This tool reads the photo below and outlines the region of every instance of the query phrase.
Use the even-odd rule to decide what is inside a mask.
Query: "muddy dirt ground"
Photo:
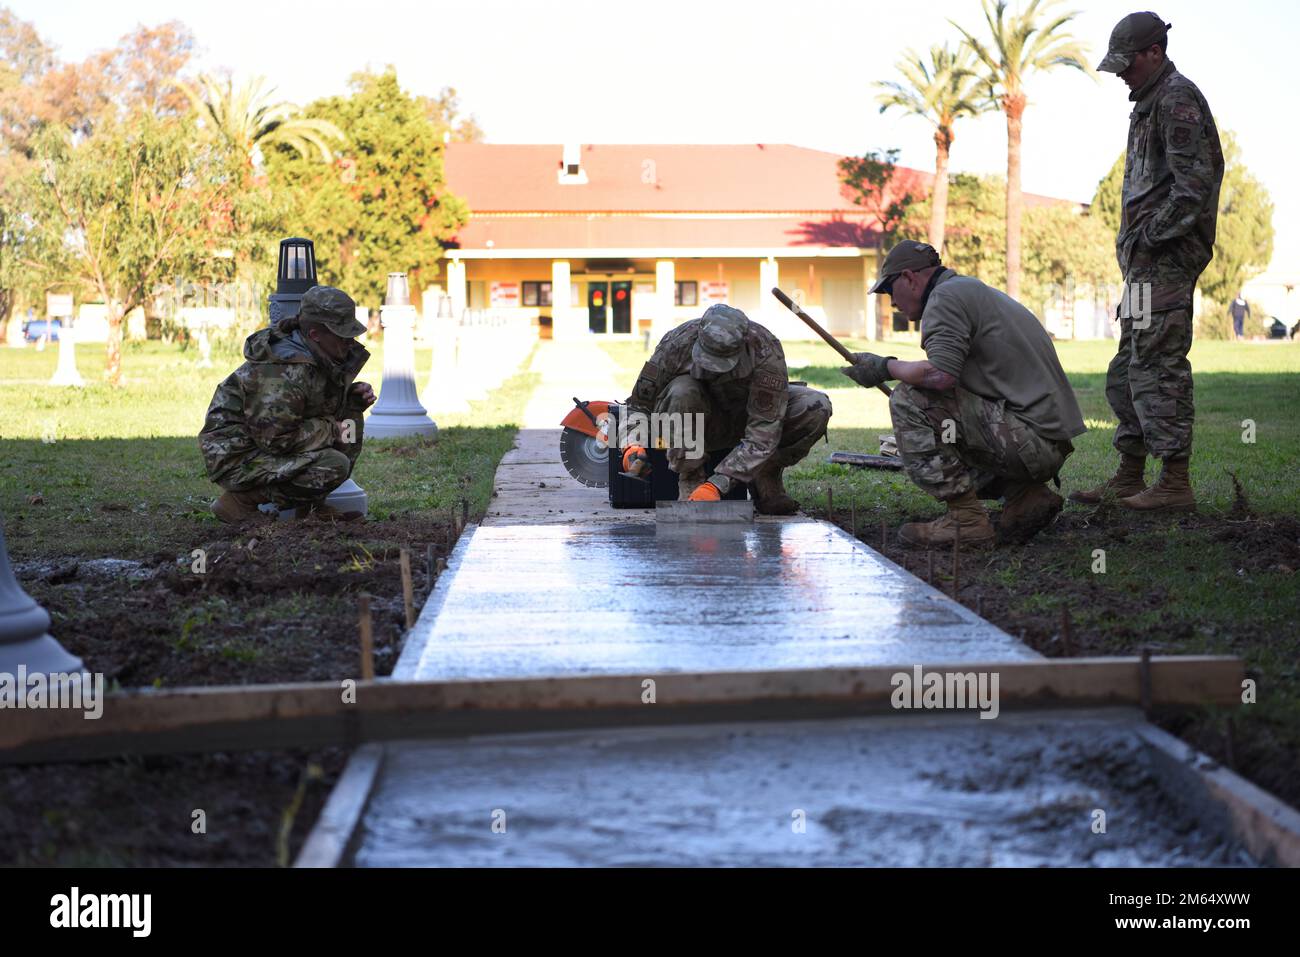
[[[1051,529],[1024,546],[963,551],[959,571],[959,601],[1049,658],[1140,654],[1144,646],[1156,654],[1234,654],[1242,657],[1270,707],[1241,708],[1235,715],[1208,710],[1153,716],[1154,722],[1296,808],[1300,806],[1300,673],[1300,601],[1296,601],[1300,583],[1300,521],[1287,516],[1255,516],[1243,500],[1231,514],[1139,518],[1102,511],[1066,511]],[[1238,582],[1265,575],[1288,582],[1271,603],[1244,607],[1224,588],[1222,614],[1201,618],[1176,606],[1185,599],[1172,575],[1188,579]],[[952,550],[929,552],[899,545],[896,526],[887,527],[883,547],[880,525],[868,529],[859,524],[858,537],[922,579],[945,592],[952,594]],[[1148,565],[1161,571],[1144,581],[1119,585],[1092,574],[1064,574],[1101,549],[1114,550],[1130,540],[1140,545]],[[847,530],[850,517],[837,514],[834,520]],[[1068,636],[1061,609],[1069,608]],[[1174,534],[1187,540],[1180,548]]]
[[[52,632],[111,687],[212,685],[335,680],[359,676],[358,597],[370,594],[376,674],[388,674],[396,662],[405,625],[399,549],[410,549],[416,613],[427,596],[427,545],[445,560],[454,534],[450,517],[443,520],[402,519],[360,525],[286,522],[213,529],[202,547],[206,564],[195,565],[196,556],[158,552],[151,561],[55,559],[15,564],[23,588],[52,614]],[[262,752],[138,758],[83,764],[0,768],[0,865],[207,866],[273,866],[295,857],[346,761],[347,751],[332,749],[318,752]],[[205,811],[207,834],[193,832],[193,811]]]
[[[389,674],[396,660],[405,621],[399,550],[410,550],[416,611],[427,595],[427,546],[434,546],[434,560],[448,556],[449,522],[406,519],[362,524],[293,522],[213,528],[200,556],[159,552],[149,561],[55,559],[17,563],[14,567],[25,590],[51,613],[53,632],[69,651],[82,657],[88,668],[123,687],[206,685],[335,680],[356,676],[359,667],[358,597],[370,595],[376,674]]]
[[[377,674],[387,674],[395,663],[404,624],[398,549],[411,549],[417,609],[426,597],[426,545],[434,545],[434,558],[447,556],[451,530],[449,519],[385,521],[360,526],[288,523],[213,530],[203,546],[207,566],[199,573],[193,556],[158,552],[150,562],[56,559],[17,565],[23,587],[52,613],[54,633],[93,670],[124,687],[342,679],[358,674],[357,597],[371,594]],[[314,753],[257,753],[127,759],[86,765],[0,768],[0,865],[276,865],[294,857],[347,758],[336,749]],[[1240,653],[1249,663],[1266,651],[1271,670],[1260,683],[1284,684],[1294,699],[1300,640],[1295,627],[1262,629],[1250,614],[1217,619],[1207,627],[1157,612],[1167,597],[1158,581],[1140,589],[1119,588],[1088,575],[1062,575],[1061,569],[1093,549],[1139,539],[1157,565],[1181,558],[1150,535],[1171,522],[1114,522],[1106,514],[1066,511],[1053,530],[1027,545],[963,555],[959,599],[1049,657],[1137,653],[1144,644],[1164,653]],[[1300,749],[1287,715],[1230,723],[1220,714],[1194,713],[1159,718],[1161,725],[1291,804],[1300,806]],[[1300,523],[1291,518],[1258,518],[1245,507],[1234,515],[1179,517],[1176,529],[1204,544],[1231,576],[1293,574],[1300,566]],[[929,555],[898,546],[891,526],[882,551],[923,579],[930,575]],[[935,586],[951,589],[951,555],[935,553]],[[1068,641],[1062,634],[1061,600],[1075,611]],[[192,832],[194,810],[205,810],[207,835]],[[859,527],[860,536],[880,548],[880,529]],[[1055,601],[1026,601],[1044,593]]]

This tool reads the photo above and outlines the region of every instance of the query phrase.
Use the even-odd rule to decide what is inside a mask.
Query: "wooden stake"
[[[954,537],[952,559],[952,596],[954,600],[958,600],[960,585],[960,559],[959,555],[960,543],[960,525],[954,527]]]
[[[932,587],[934,583],[934,578],[935,554],[933,549],[927,549],[927,581]]]
[[[440,577],[443,572],[445,572],[447,565],[446,559],[440,557],[436,560],[435,569],[435,577]]]
[[[983,618],[983,595],[979,594],[976,598],[976,615]]]
[[[373,680],[375,676],[374,667],[372,627],[370,608],[370,596],[362,594],[359,599],[359,621],[361,656],[361,676],[363,680]]]
[[[1151,655],[1149,646],[1142,646],[1139,664],[1139,703],[1144,714],[1150,714],[1152,702]]]
[[[426,576],[427,590],[431,593],[433,589],[436,576],[434,547],[431,542],[426,548]]]
[[[887,544],[887,524],[886,520],[882,519],[880,528],[881,528],[881,548],[882,554],[885,549]]]
[[[829,484],[826,491],[827,497],[827,520],[832,523],[834,523],[833,489]]]
[[[851,533],[856,539],[857,535],[856,510],[856,499],[851,497],[850,508],[850,515]]]
[[[461,522],[460,526],[462,531],[467,526],[469,518],[469,504],[468,499],[462,499],[461,504]]]
[[[406,625],[407,630],[411,629],[415,622],[413,603],[413,585],[409,550],[401,547],[399,557],[403,594]]]

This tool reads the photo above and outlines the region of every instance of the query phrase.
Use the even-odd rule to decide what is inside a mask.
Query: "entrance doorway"
[[[644,287],[653,283],[655,276],[647,274],[624,274],[617,279],[608,273],[599,277],[588,275],[581,278],[585,281],[589,331],[594,334],[616,336],[632,336],[637,317],[634,313],[634,296],[639,284]],[[649,316],[642,316],[642,323],[649,321]],[[639,307],[644,311],[646,303]]]
[[[589,331],[598,334],[604,334],[607,330],[607,321],[606,317],[608,284],[604,282],[588,282],[588,295]]]

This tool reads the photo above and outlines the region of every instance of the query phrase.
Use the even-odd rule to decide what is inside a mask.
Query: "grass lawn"
[[[444,557],[453,542],[452,518],[468,500],[471,518],[482,513],[490,496],[496,463],[508,448],[535,375],[521,371],[463,416],[443,418],[437,441],[410,439],[366,440],[354,477],[370,494],[370,520],[357,526],[282,522],[253,528],[222,526],[207,509],[217,489],[206,478],[195,439],[216,383],[237,364],[235,354],[214,355],[214,369],[197,370],[193,355],[153,341],[128,345],[124,355],[125,386],[115,391],[102,383],[103,347],[79,346],[79,365],[88,388],[56,389],[44,385],[54,366],[55,350],[0,349],[0,507],[10,554],[28,591],[52,612],[54,634],[92,667],[124,686],[327,679],[355,671],[356,599],[361,591],[374,596],[377,669],[385,674],[393,663],[403,629],[399,550],[410,549],[418,590],[424,588],[427,548]],[[361,377],[382,390],[382,344]],[[105,573],[104,558],[139,562],[129,578]],[[200,575],[192,569],[199,549],[208,565]],[[429,367],[429,353],[417,355],[417,369]]]
[[[122,359],[127,384],[116,391],[102,384],[103,346],[77,348],[85,389],[50,389],[57,350],[0,349],[0,510],[11,555],[24,588],[51,613],[53,635],[111,683],[126,687],[325,680],[358,676],[356,597],[371,594],[376,672],[389,673],[405,629],[398,550],[411,548],[418,607],[426,596],[425,548],[444,558],[453,540],[450,519],[466,498],[475,517],[486,507],[497,462],[508,448],[536,376],[521,372],[460,416],[439,416],[439,440],[367,440],[354,477],[370,494],[370,521],[360,526],[286,522],[236,529],[219,524],[207,510],[216,488],[207,481],[195,440],[214,387],[240,361],[234,353],[213,354],[214,369],[198,370],[193,352],[150,341],[127,345]],[[347,759],[346,748],[317,751],[194,755],[0,769],[1,865],[284,865],[296,854]],[[382,389],[382,344],[360,377]],[[208,814],[208,834],[198,838],[190,832],[191,810],[198,806]],[[128,576],[95,560],[107,558],[137,561]],[[206,553],[206,573],[194,575],[190,556],[196,547]],[[417,353],[417,371],[430,368],[428,350]]]

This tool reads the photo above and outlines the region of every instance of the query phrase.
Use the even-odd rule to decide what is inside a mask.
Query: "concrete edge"
[[[415,623],[403,640],[401,652],[390,676],[391,680],[407,681],[414,679],[424,650],[433,631],[436,621],[460,566],[479,525],[475,523],[468,523],[456,542],[442,574],[437,577],[433,590],[422,607]]]
[[[841,536],[857,548],[871,553],[873,558],[906,579],[912,579],[922,588],[926,598],[944,603],[965,620],[980,623],[997,632],[1024,649],[1036,658],[1046,660],[1042,654],[1031,648],[1018,638],[1006,632],[988,620],[980,616],[950,595],[921,579],[902,566],[894,562],[882,553],[830,521],[813,519],[819,523],[831,529],[832,533]]]
[[[1149,746],[1161,771],[1173,786],[1168,790],[1172,798],[1188,806],[1198,817],[1210,817],[1224,831],[1240,841],[1258,862],[1269,866],[1300,867],[1300,813],[1277,798],[1231,771],[1176,737],[1151,724],[1142,724],[1136,731]]]
[[[353,851],[359,825],[369,804],[374,787],[385,761],[386,752],[383,744],[367,744],[354,751],[293,864],[293,868],[336,868],[345,865]]]

